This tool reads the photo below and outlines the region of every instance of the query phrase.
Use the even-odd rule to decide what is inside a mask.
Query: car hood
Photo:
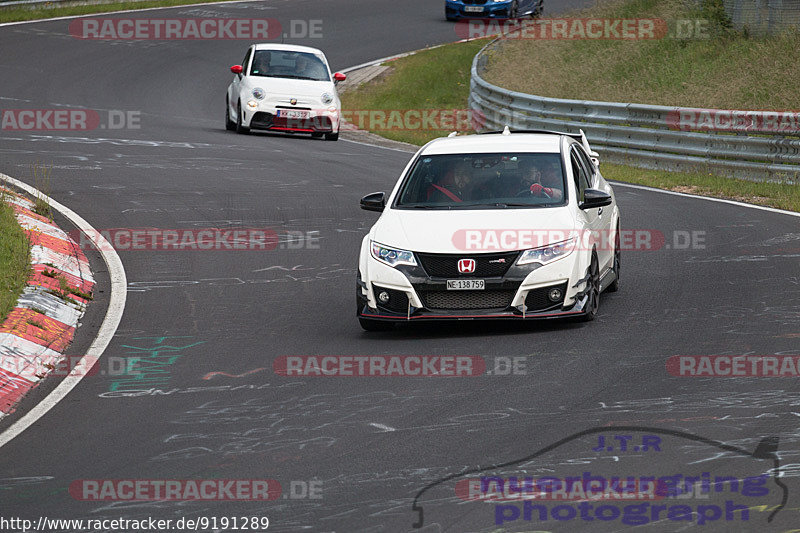
[[[436,253],[485,252],[519,250],[544,245],[564,239],[575,227],[575,220],[567,207],[553,208],[465,210],[410,210],[386,209],[373,228],[370,238],[385,245],[418,252]],[[506,239],[502,240],[503,232],[513,232]],[[526,235],[532,240],[527,242]]]
[[[261,87],[269,95],[284,95],[292,97],[312,97],[317,98],[324,92],[332,92],[333,84],[331,81],[322,81],[304,80],[284,78],[274,78],[258,76],[248,76],[246,82],[250,88]]]

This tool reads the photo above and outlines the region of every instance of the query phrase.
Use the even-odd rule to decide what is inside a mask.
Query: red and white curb
[[[16,306],[0,326],[0,419],[13,412],[17,403],[55,368],[73,337],[95,283],[86,256],[69,236],[46,218],[35,213],[33,202],[4,188],[4,199],[13,209],[18,222],[26,233],[31,245],[31,271],[27,285]]]
[[[73,367],[73,371],[63,378],[50,393],[0,434],[0,447],[4,446],[29,428],[69,394],[89,372],[94,363],[100,359],[115,333],[123,315],[127,296],[127,279],[121,260],[109,243],[102,235],[77,213],[22,181],[0,173],[0,183],[5,182],[33,197],[39,198],[47,202],[53,210],[58,212],[67,219],[92,242],[102,258],[108,272],[110,288],[106,313],[93,341],[85,353]],[[60,311],[65,314],[60,315],[66,321],[69,313],[81,313],[80,306],[72,306],[73,310],[62,307],[52,311],[54,317]],[[29,293],[24,294],[20,301],[27,297],[36,300],[42,297],[37,293],[46,292],[46,289],[38,288]],[[76,264],[72,262],[71,266],[83,268],[85,264],[78,260]],[[20,197],[13,198],[11,203],[16,203]],[[26,339],[20,339],[18,343],[23,344]]]

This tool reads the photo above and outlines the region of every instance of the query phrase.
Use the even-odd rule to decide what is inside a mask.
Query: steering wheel
[[[527,190],[523,190],[516,194],[515,197],[517,197],[532,196],[533,194],[529,189]],[[546,198],[552,198],[552,197],[542,189],[541,194]]]

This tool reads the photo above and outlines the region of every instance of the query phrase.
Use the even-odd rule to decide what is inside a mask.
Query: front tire
[[[237,119],[235,128],[237,133],[242,134],[246,134],[250,132],[250,128],[243,126],[242,121],[242,115],[241,102],[238,102],[237,109]]]
[[[236,123],[230,119],[230,107],[228,101],[226,97],[225,123],[225,127],[227,131],[232,131],[236,130]]]
[[[324,138],[328,141],[337,141],[339,137],[339,133],[335,133],[326,133]]]
[[[581,321],[586,322],[593,321],[597,314],[599,308],[600,290],[600,286],[599,263],[596,254],[593,253],[590,265],[587,273],[588,295],[585,312],[580,318]]]
[[[606,290],[609,292],[617,292],[619,289],[619,281],[621,264],[620,235],[619,226],[618,224],[616,232],[614,248],[613,268],[615,275],[615,280],[610,284]]]

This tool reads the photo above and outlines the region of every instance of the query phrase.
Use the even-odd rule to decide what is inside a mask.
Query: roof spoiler
[[[590,147],[588,140],[583,130],[581,128],[578,134],[557,131],[553,130],[537,129],[510,129],[507,124],[502,131],[488,131],[480,132],[481,135],[488,134],[497,134],[508,135],[512,133],[552,134],[558,135],[562,135],[570,137],[581,143],[583,147],[589,155],[595,165],[599,165],[599,154]]]
[[[596,168],[599,166],[599,154],[590,147],[588,140],[583,130],[579,129],[580,135],[581,144],[588,154]]]

